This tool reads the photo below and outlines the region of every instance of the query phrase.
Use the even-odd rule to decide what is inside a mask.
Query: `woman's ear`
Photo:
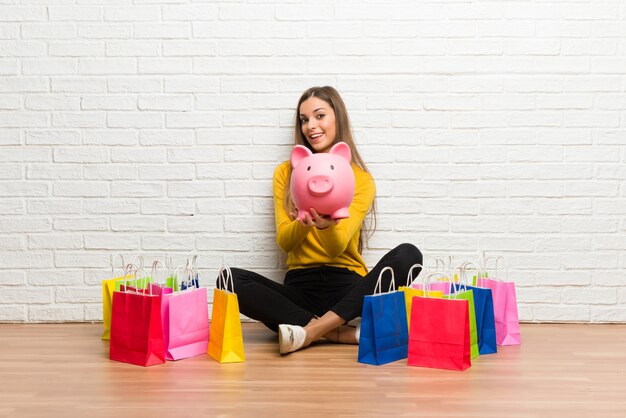
[[[339,156],[345,159],[350,163],[352,160],[351,151],[348,145],[344,142],[339,142],[333,146],[329,151],[330,154],[334,154]]]
[[[312,155],[312,153],[307,147],[300,145],[295,145],[292,151],[290,161],[291,159],[291,164],[293,170],[301,160],[311,155]]]

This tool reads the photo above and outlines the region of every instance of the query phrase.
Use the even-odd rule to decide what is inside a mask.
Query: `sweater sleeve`
[[[303,242],[310,230],[295,219],[290,218],[284,204],[285,190],[290,173],[290,169],[289,162],[285,162],[277,167],[274,172],[273,179],[273,186],[274,206],[276,230],[276,239],[279,246],[284,252],[288,253]]]
[[[359,231],[364,220],[373,202],[375,195],[375,184],[373,179],[370,174],[359,170],[357,178],[354,197],[349,209],[350,217],[340,220],[337,224],[332,225],[325,229],[317,231],[321,245],[329,257],[334,258],[342,254],[346,249],[353,236]]]

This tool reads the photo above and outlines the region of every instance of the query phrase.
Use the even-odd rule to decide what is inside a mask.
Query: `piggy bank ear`
[[[348,145],[344,142],[339,142],[333,146],[328,153],[337,155],[345,159],[346,160],[350,163],[351,163],[351,151]]]
[[[311,155],[312,155],[312,153],[309,149],[304,146],[300,145],[296,145],[293,149],[291,155],[291,164],[292,168],[295,168],[301,160]]]

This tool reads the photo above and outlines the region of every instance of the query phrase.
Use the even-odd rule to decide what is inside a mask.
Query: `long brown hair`
[[[306,146],[312,153],[316,152],[302,133],[300,117],[300,107],[303,102],[313,97],[319,98],[329,104],[335,113],[336,134],[333,143],[344,142],[349,146],[352,154],[352,161],[360,168],[366,172],[369,172],[356,147],[346,106],[336,89],[330,86],[324,86],[322,87],[312,87],[308,89],[301,95],[296,108],[294,126],[294,144]],[[368,215],[370,219],[369,227],[364,220],[361,230],[358,246],[359,253],[362,253],[364,242],[366,243],[376,229],[376,205],[374,200]],[[288,180],[285,191],[285,206],[289,213],[294,212],[296,208],[290,193],[290,185]]]

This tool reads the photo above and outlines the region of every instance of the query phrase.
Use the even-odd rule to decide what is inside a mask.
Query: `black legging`
[[[388,252],[367,275],[362,276],[346,268],[328,267],[329,266],[291,270],[286,273],[283,285],[250,271],[232,267],[234,289],[238,297],[240,311],[248,317],[262,322],[270,329],[277,331],[279,324],[306,325],[314,317],[318,317],[331,310],[347,322],[361,315],[364,296],[373,294],[381,270],[389,265],[394,271],[396,288],[405,285],[410,268],[416,263],[423,264],[422,254],[414,245],[405,243]],[[386,272],[381,281],[382,291],[386,292],[389,288],[391,275]],[[416,268],[413,272],[414,278],[422,269]]]

